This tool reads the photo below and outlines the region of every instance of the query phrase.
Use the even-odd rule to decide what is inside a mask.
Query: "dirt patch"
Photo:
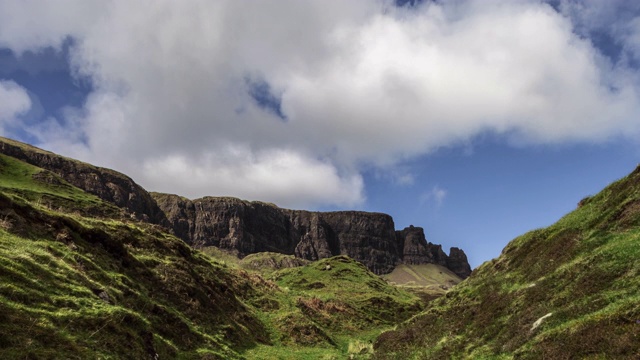
[[[292,314],[286,317],[279,325],[279,327],[283,334],[281,341],[284,343],[291,343],[306,346],[315,346],[324,344],[326,345],[335,346],[336,344],[322,329],[312,322],[301,316]]]
[[[613,222],[617,223],[619,227],[623,229],[627,229],[631,227],[636,226],[640,223],[640,200],[631,201],[624,205],[620,212],[613,216]]]

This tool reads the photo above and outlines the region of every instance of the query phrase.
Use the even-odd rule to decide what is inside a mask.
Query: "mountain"
[[[425,304],[417,297],[388,284],[360,263],[344,256],[333,257],[310,263],[270,255],[276,265],[269,278],[239,268],[194,249],[159,225],[152,223],[70,183],[83,176],[61,175],[0,153],[0,334],[0,359],[85,359],[102,358],[125,359],[163,359],[170,358],[203,359],[278,358],[289,359],[351,356],[356,358],[370,355],[373,339],[383,330],[416,314]],[[119,174],[112,174],[113,186],[92,186],[98,195],[108,197],[125,188],[132,194],[140,190]],[[64,164],[79,174],[91,174],[102,170],[80,163]],[[261,261],[251,261],[250,265],[261,267]],[[129,201],[131,207],[145,202]],[[107,175],[97,173],[98,179],[105,179]],[[288,263],[299,267],[286,269]]]
[[[575,210],[550,227],[531,231],[508,244],[499,257],[480,266],[473,274],[442,297],[432,302],[426,311],[379,337],[374,346],[376,359],[414,358],[419,359],[485,358],[508,359],[640,359],[640,166],[628,176],[610,185],[597,195],[583,199]]]
[[[0,359],[83,358],[312,359],[448,359],[455,358],[540,359],[640,359],[640,167],[594,196],[584,198],[573,211],[548,228],[534,230],[513,240],[499,257],[480,266],[463,282],[456,274],[469,272],[465,254],[454,247],[447,257],[440,247],[425,241],[423,228],[411,227],[395,232],[389,215],[358,212],[323,213],[281,209],[274,205],[229,198],[206,198],[191,201],[174,195],[150,194],[124,175],[66,158],[13,141],[0,139],[0,334]],[[385,271],[395,266],[383,279],[370,270]],[[361,263],[341,252],[365,257]],[[381,257],[367,262],[367,256]]]

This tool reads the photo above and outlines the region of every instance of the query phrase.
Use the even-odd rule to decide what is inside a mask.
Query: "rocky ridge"
[[[377,274],[389,273],[400,263],[417,264],[434,263],[448,267],[460,277],[466,278],[471,272],[466,256],[460,249],[452,248],[449,257],[443,252],[441,246],[428,243],[421,228],[410,227],[400,231],[395,230],[392,217],[386,214],[355,211],[317,212],[282,209],[272,204],[261,202],[251,202],[229,197],[209,197],[193,200],[178,196],[148,192],[126,175],[71,159],[19,142],[0,137],[0,153],[10,156],[55,173],[69,183],[121,208],[125,215],[166,227],[178,237],[194,247],[214,246],[233,252],[240,257],[259,252],[269,251],[292,255],[307,260],[316,260],[338,255],[347,255],[361,262]]]
[[[229,197],[209,197],[193,200],[171,194],[151,193],[164,213],[176,236],[195,247],[215,246],[232,252],[241,257],[254,253],[267,251],[293,255],[299,258],[313,261],[338,255],[347,255],[363,263],[374,273],[383,274],[390,272],[399,264],[404,263],[415,265],[433,263],[447,267],[462,278],[468,277],[471,271],[464,251],[453,247],[449,256],[443,251],[441,246],[427,242],[422,228],[412,226],[400,231],[395,230],[392,217],[387,214],[355,211],[317,212],[283,209],[269,203],[251,202]]]

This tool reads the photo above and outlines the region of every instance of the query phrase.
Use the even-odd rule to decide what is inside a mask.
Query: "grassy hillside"
[[[297,258],[293,255],[287,255],[279,253],[268,252],[251,254],[238,261],[239,266],[245,269],[259,272],[265,275],[269,275],[278,270],[306,265],[310,263],[310,261],[305,259]]]
[[[376,359],[414,358],[440,359],[463,358],[538,359],[542,358],[557,359],[589,358],[594,359],[623,359],[640,358],[640,169],[636,169],[632,174],[608,187],[597,195],[581,201],[578,208],[550,227],[530,232],[512,241],[498,258],[482,265],[465,281],[438,300],[425,312],[380,337],[376,344]]]
[[[0,359],[47,358],[85,359],[90,358],[120,359],[193,358],[201,359],[266,358],[313,359],[370,358],[373,339],[384,330],[420,311],[422,305],[417,297],[389,285],[360,264],[346,257],[338,257],[292,269],[277,269],[295,261],[287,257],[264,254],[227,264],[229,258],[212,250],[209,255],[195,250],[157,226],[124,217],[120,209],[71,185],[54,174],[10,157],[0,155],[0,334]],[[272,274],[270,280],[263,278],[259,272],[243,270],[243,266]]]
[[[450,289],[462,281],[462,279],[450,270],[442,266],[435,264],[424,264],[416,265],[400,264],[392,272],[383,276],[383,278],[391,283],[419,296],[426,301],[430,301],[443,295]]]
[[[259,346],[248,352],[246,356],[258,359],[339,359],[349,356],[354,359],[367,359],[371,356],[373,340],[384,330],[414,315],[422,309],[422,302],[417,297],[388,284],[378,276],[372,273],[363,265],[345,256],[337,256],[311,263],[305,266],[283,269],[275,272],[270,277],[280,288],[279,294],[263,300],[272,304],[274,311],[264,313],[263,320],[272,333],[272,339],[277,346]]]
[[[6,155],[0,154],[0,191],[5,194],[25,200],[37,205],[61,212],[71,212],[96,217],[118,217],[122,211],[114,205],[104,202],[97,197],[87,193],[73,186],[57,175],[49,171],[41,169]]]
[[[181,241],[148,224],[113,218],[89,217],[86,209],[92,209],[102,214],[109,213],[114,207],[65,183],[51,174],[11,158],[1,157],[0,166],[0,300],[0,358],[170,358],[179,357],[240,358],[239,352],[260,342],[268,343],[267,332],[248,303],[255,293],[269,290],[264,282],[245,272],[231,271],[202,254],[193,251]],[[42,173],[54,181],[40,181]]]

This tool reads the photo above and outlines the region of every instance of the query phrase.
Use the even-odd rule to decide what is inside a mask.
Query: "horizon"
[[[149,191],[176,193],[191,199],[207,196],[227,196],[273,203],[279,207],[320,211],[360,210],[390,214],[398,230],[411,225],[422,227],[429,242],[464,249],[472,268],[497,256],[507,243],[524,232],[550,225],[575,208],[578,202],[631,172],[640,161],[640,4],[632,1],[565,0],[547,1],[439,1],[267,2],[246,6],[232,2],[135,4],[124,2],[37,4],[0,1],[0,134],[56,153],[124,173]]]

